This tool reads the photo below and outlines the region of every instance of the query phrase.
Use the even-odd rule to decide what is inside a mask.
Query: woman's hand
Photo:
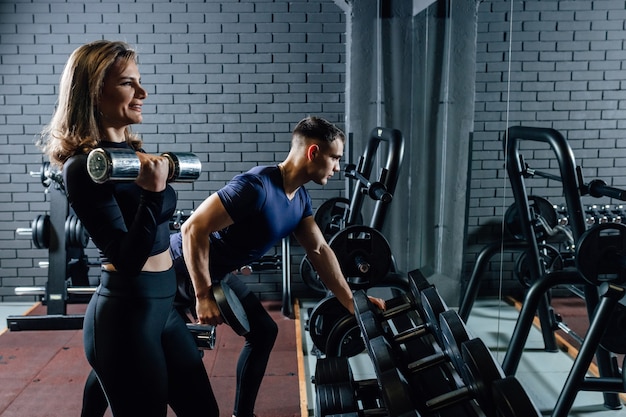
[[[163,191],[165,189],[169,175],[169,161],[164,157],[140,152],[136,152],[137,155],[141,164],[139,173],[135,182],[142,188],[148,191],[157,192]]]

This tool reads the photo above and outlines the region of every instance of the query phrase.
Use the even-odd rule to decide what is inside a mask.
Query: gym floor
[[[276,392],[285,393],[286,388],[300,392],[300,399],[282,410],[263,404],[264,412],[259,412],[259,417],[296,416],[313,416],[314,388],[311,379],[317,358],[313,354],[313,344],[306,329],[309,310],[316,305],[317,300],[301,300],[295,309],[297,321],[286,319],[280,315],[280,309],[273,305],[267,306],[274,311],[282,333],[293,339],[275,350],[270,366],[290,369],[279,371],[270,367],[263,391],[275,394],[264,396],[268,402],[276,402]],[[532,328],[516,375],[535,403],[544,415],[550,415],[573,362],[571,355],[564,350],[553,352],[544,351],[540,330]],[[496,300],[478,300],[473,307],[467,326],[471,333],[485,342],[498,362],[502,361],[518,315],[517,308],[505,302]],[[49,407],[50,394],[54,394],[65,403],[73,403],[75,410],[61,409],[61,415],[79,414],[76,407],[80,402],[80,393],[80,383],[67,383],[73,391],[53,385],[54,392],[39,396],[31,395],[28,399],[28,417],[55,416]],[[569,415],[573,417],[626,417],[626,407],[619,410],[609,410],[604,407],[602,393],[588,392],[579,392]],[[9,360],[5,357],[9,339],[2,334],[2,328],[6,326],[6,316],[26,314],[34,307],[31,303],[0,303],[0,379],[11,377]],[[349,359],[356,380],[374,378],[370,358],[364,353]],[[11,394],[4,388],[0,405],[0,417],[18,416],[23,417],[25,409],[19,405],[20,400],[6,401]],[[278,357],[297,356],[298,388],[293,387],[295,380],[292,375],[296,365],[283,359],[276,361]],[[50,370],[46,371],[42,368],[31,377],[33,382],[42,385],[46,375],[50,376]],[[43,339],[50,342],[39,346],[40,349],[54,349],[54,338],[51,334]],[[218,340],[218,345],[223,347],[232,343],[224,338]],[[63,342],[65,353],[72,347],[72,343]],[[215,390],[221,382],[212,375]],[[287,355],[282,349],[297,351]],[[228,407],[223,407],[224,415],[228,415]],[[223,331],[218,333],[224,337],[229,334]],[[79,334],[70,339],[80,340]],[[285,402],[285,396],[281,395],[281,403]],[[223,368],[220,376],[226,376]],[[33,414],[34,410],[39,410],[40,414]],[[207,366],[216,366],[212,361]]]

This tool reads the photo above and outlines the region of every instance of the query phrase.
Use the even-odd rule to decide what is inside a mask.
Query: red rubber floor
[[[79,416],[84,383],[89,371],[89,366],[84,356],[81,330],[67,331],[34,331],[6,332],[0,335],[0,417],[58,417]],[[280,310],[280,303],[266,301],[265,306],[279,326],[279,333],[257,401],[256,412],[257,417],[299,417],[301,413],[296,334],[297,322],[283,316]],[[235,365],[244,340],[226,326],[218,326],[215,350],[205,351],[204,362],[210,377],[220,408],[220,416],[231,417],[235,386]],[[79,314],[84,311],[85,305],[68,305],[68,314]],[[46,314],[45,307],[39,305],[29,314],[36,315]],[[167,416],[175,416],[171,409]]]

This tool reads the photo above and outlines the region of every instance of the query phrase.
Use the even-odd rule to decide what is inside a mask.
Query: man
[[[345,136],[341,130],[322,118],[308,117],[298,123],[293,131],[290,152],[284,161],[274,166],[259,166],[235,177],[224,187],[207,198],[182,225],[181,230],[184,260],[194,287],[197,318],[200,323],[216,325],[224,322],[211,292],[212,283],[224,280],[240,299],[249,321],[250,329],[237,364],[237,388],[233,415],[237,417],[252,417],[256,398],[277,333],[277,327],[258,299],[243,282],[230,272],[259,259],[281,239],[293,233],[325,285],[350,312],[354,313],[351,291],[342,273],[336,257],[314,220],[310,197],[303,185],[311,181],[324,186],[340,167],[340,161],[343,155]],[[371,298],[380,308],[384,308],[384,300]]]

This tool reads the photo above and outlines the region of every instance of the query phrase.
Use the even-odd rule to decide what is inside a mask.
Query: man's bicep
[[[319,250],[320,246],[326,243],[324,237],[315,221],[313,216],[307,216],[301,220],[298,226],[294,232],[294,235],[300,244],[305,250],[307,253],[314,251]]]

